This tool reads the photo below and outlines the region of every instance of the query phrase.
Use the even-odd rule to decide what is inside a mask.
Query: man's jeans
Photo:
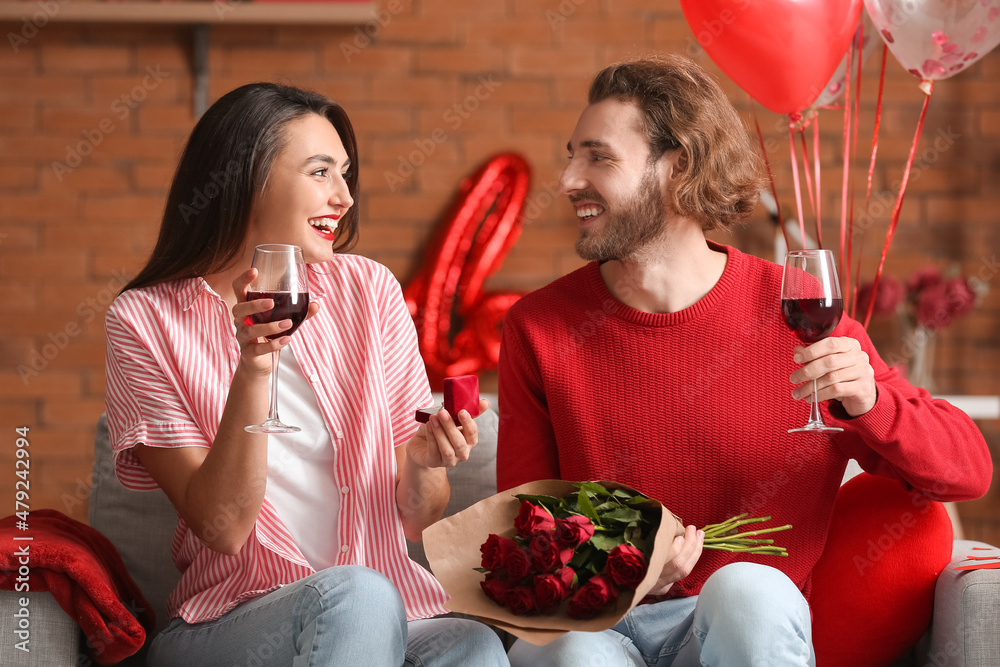
[[[570,667],[696,667],[702,665],[713,667],[739,666],[744,667],[815,666],[812,647],[810,610],[801,593],[786,575],[774,568],[753,563],[734,563],[718,569],[706,582],[699,596],[637,606],[613,629],[598,633],[571,632],[544,646],[536,646],[519,639],[508,653],[513,667],[565,666]]]
[[[294,667],[346,666],[350,665],[434,667],[507,664],[502,643],[490,628],[478,622],[447,618],[407,622],[402,600],[392,583],[377,571],[359,566],[339,566],[322,571],[240,605],[214,621],[190,625],[177,617],[153,642],[147,663],[152,667],[210,667],[290,665]]]

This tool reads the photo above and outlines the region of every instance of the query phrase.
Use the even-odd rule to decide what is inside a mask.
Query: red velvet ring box
[[[465,375],[445,378],[443,391],[444,395],[444,407],[458,425],[458,412],[464,409],[473,417],[479,416],[479,388],[478,377],[474,375]],[[426,423],[431,415],[437,413],[438,407],[417,410],[415,417],[418,422]]]

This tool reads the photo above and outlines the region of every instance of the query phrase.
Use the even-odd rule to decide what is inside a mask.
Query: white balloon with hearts
[[[1000,0],[865,0],[865,6],[873,24],[897,60],[905,69],[918,78],[936,80],[949,78],[970,66],[1000,44]]]

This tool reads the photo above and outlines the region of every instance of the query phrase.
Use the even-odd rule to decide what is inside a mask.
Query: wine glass
[[[784,320],[807,346],[826,338],[839,323],[843,313],[843,302],[834,258],[831,250],[811,249],[787,252],[785,260],[781,291],[781,307]],[[791,429],[787,432],[831,432],[844,431],[839,427],[825,425],[819,409],[816,380],[813,380],[813,393],[809,419],[804,427]]]
[[[299,246],[278,244],[266,244],[255,247],[252,265],[259,272],[247,291],[247,300],[272,299],[275,305],[272,309],[251,315],[252,324],[258,324],[291,319],[293,325],[289,329],[267,336],[268,341],[291,335],[305,319],[309,304],[307,269]],[[272,352],[272,371],[270,381],[270,405],[267,419],[262,424],[246,426],[245,431],[257,433],[278,433],[299,432],[300,427],[283,424],[278,417],[277,374],[280,350]]]

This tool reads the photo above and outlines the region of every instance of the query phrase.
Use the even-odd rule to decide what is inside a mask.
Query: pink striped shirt
[[[447,596],[431,574],[408,558],[395,498],[395,449],[416,431],[413,410],[433,404],[413,325],[398,283],[384,266],[357,255],[339,255],[310,271],[311,297],[321,303],[320,313],[301,325],[291,340],[293,351],[311,385],[337,451],[334,474],[341,491],[338,536],[341,550],[336,563],[368,566],[386,575],[400,591],[410,620],[442,614]],[[138,443],[159,447],[212,446],[240,355],[230,309],[202,278],[196,278],[128,291],[117,298],[107,312],[107,410],[117,476],[126,487],[144,491],[158,488],[131,449]],[[226,556],[207,548],[179,518],[172,546],[173,561],[183,576],[168,602],[168,612],[191,623],[215,619],[246,600],[314,573],[266,496],[254,530],[238,555]],[[225,521],[225,508],[220,508],[219,521]]]

